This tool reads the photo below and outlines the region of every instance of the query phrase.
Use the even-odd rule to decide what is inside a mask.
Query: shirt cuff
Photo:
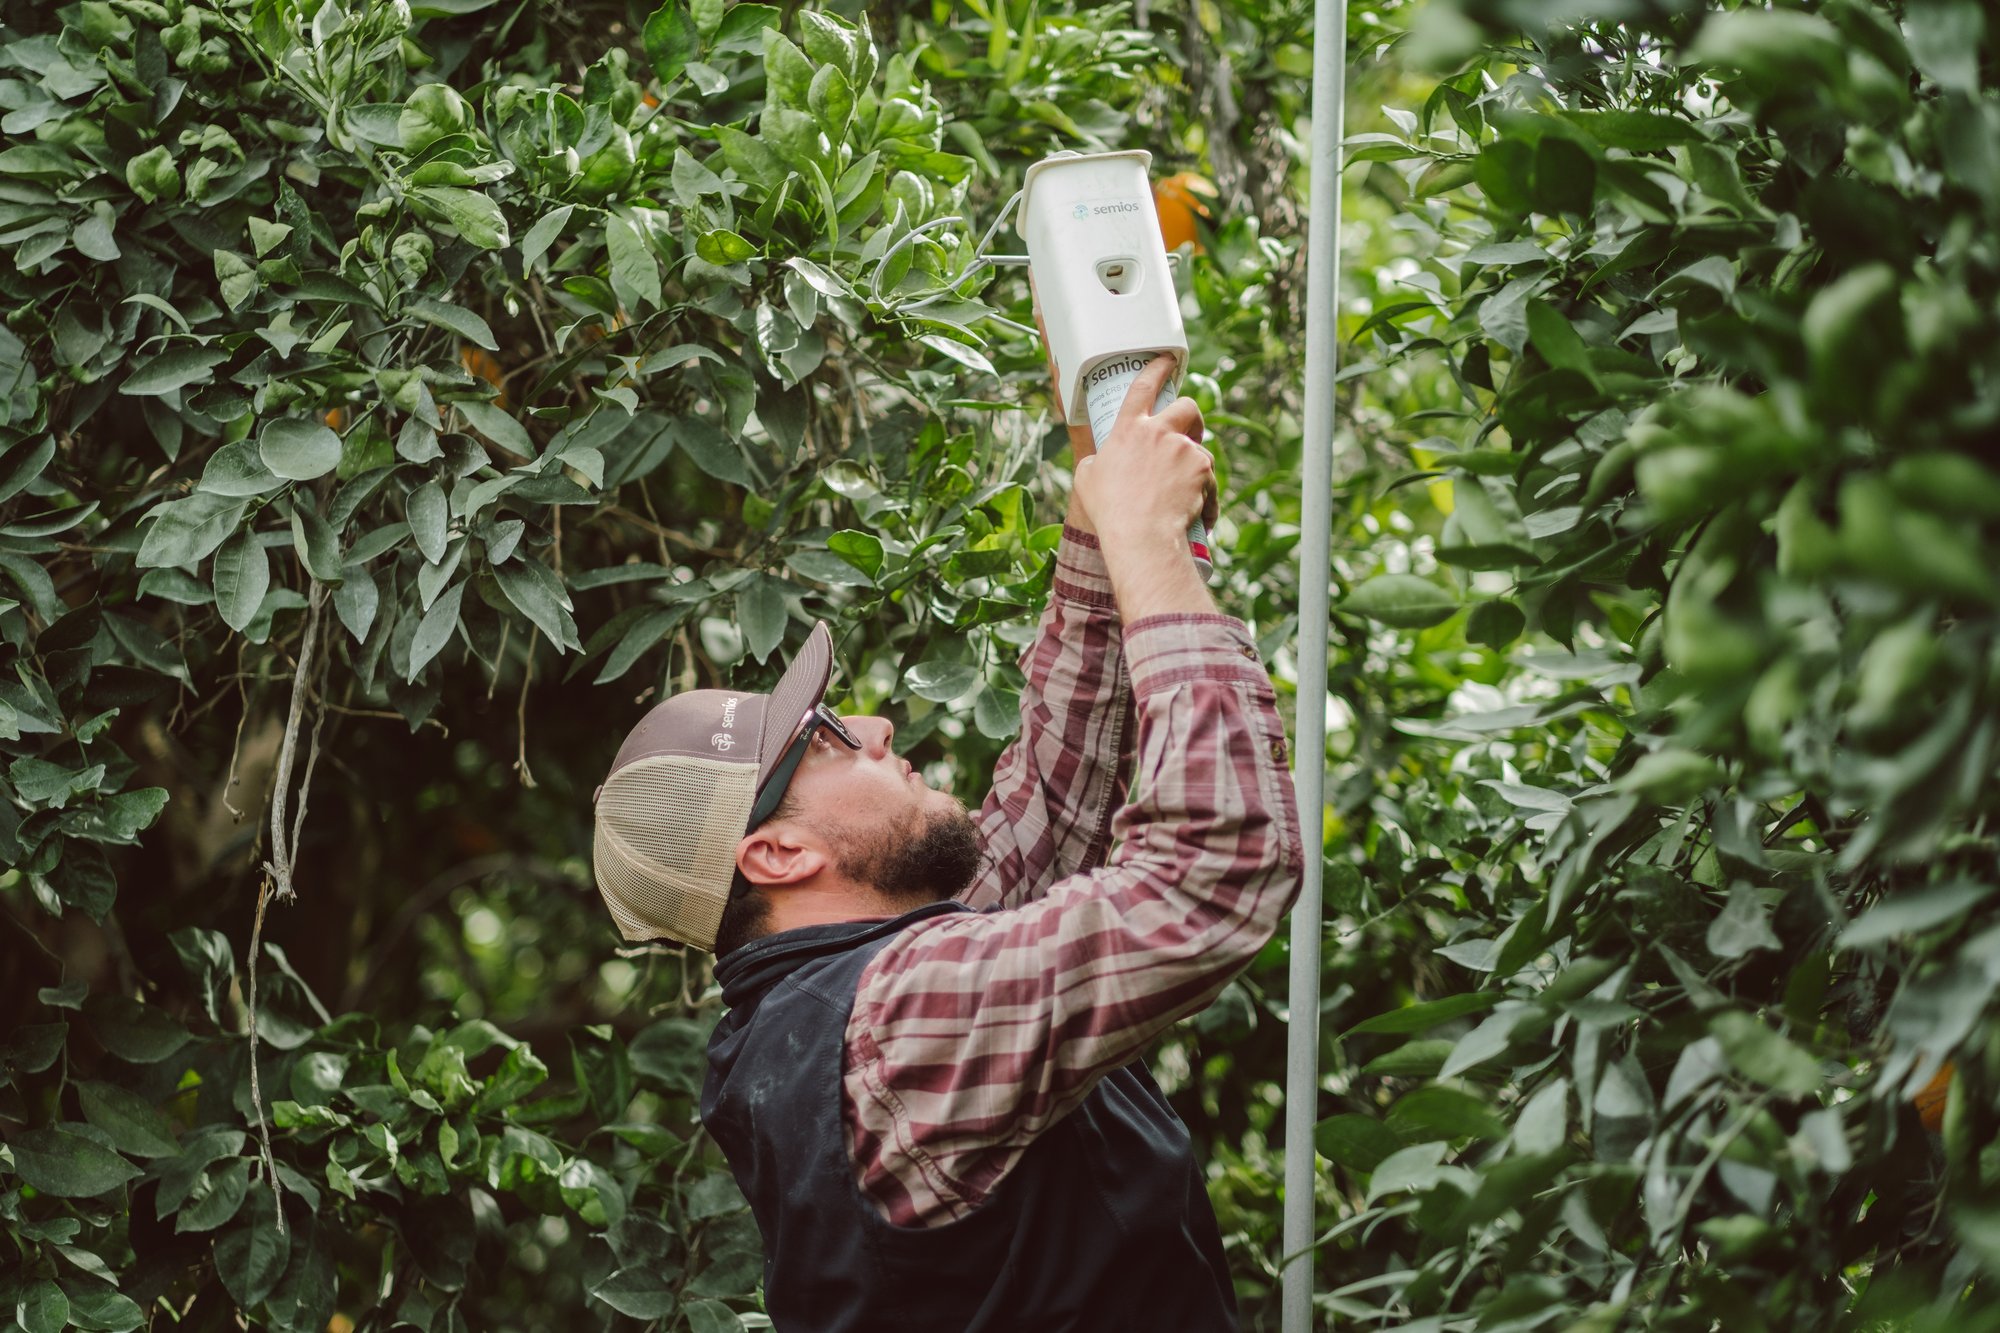
[[[1065,524],[1057,552],[1053,588],[1056,594],[1068,600],[1103,609],[1116,609],[1109,572],[1096,536]]]
[[[1246,625],[1232,616],[1204,613],[1171,613],[1145,617],[1125,627],[1125,651],[1135,699],[1143,700],[1152,693],[1191,681],[1210,681],[1251,685],[1270,695],[1271,682]]]

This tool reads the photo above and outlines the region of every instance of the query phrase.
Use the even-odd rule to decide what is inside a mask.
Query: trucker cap
[[[652,707],[626,737],[595,797],[594,869],[597,885],[618,928],[627,940],[664,938],[712,949],[735,874],[735,856],[757,797],[826,690],[832,663],[831,637],[824,623],[817,623],[771,693],[707,689],[682,692]]]

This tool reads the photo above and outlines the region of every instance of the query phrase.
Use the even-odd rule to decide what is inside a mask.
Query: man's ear
[[[739,844],[736,857],[737,867],[752,884],[766,887],[783,888],[810,879],[828,864],[828,854],[816,839],[787,823],[769,823],[746,835]]]

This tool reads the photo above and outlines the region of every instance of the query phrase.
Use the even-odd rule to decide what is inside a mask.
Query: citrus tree
[[[848,707],[908,706],[899,744],[942,771],[978,771],[1015,726],[1015,654],[1045,593],[1056,532],[1028,492],[1054,442],[1001,375],[1038,382],[1024,294],[1008,286],[986,305],[968,205],[998,203],[1019,163],[1084,130],[1068,123],[990,144],[932,91],[942,79],[1051,105],[1065,87],[1130,92],[1143,42],[1114,12],[1051,16],[989,62],[921,69],[918,44],[886,51],[852,16],[742,4],[498,6],[478,0],[91,0],[57,9],[13,4],[0,35],[0,218],[6,322],[0,336],[1,883],[10,920],[0,1220],[13,1251],[0,1304],[27,1329],[195,1326],[558,1327],[581,1319],[727,1329],[755,1320],[761,1261],[748,1211],[693,1118],[707,1024],[704,960],[616,944],[589,886],[588,797],[616,740],[656,690],[772,679],[782,644],[821,617],[840,628]]]
[[[1994,920],[1995,534],[2000,488],[1993,455],[2000,107],[1991,16],[1972,3],[1836,3],[1575,9],[1436,7],[1417,18],[1401,51],[1446,73],[1349,145],[1350,182],[1395,208],[1407,258],[1395,294],[1348,323],[1354,356],[1446,371],[1449,389],[1365,404],[1354,418],[1368,466],[1351,496],[1333,691],[1352,715],[1333,752],[1326,1096],[1318,1143],[1328,1161],[1322,1304],[1342,1319],[1395,1328],[1987,1328],[1995,1318]]]

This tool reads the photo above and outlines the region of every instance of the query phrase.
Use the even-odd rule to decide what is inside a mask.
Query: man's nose
[[[865,750],[871,758],[881,759],[891,753],[891,743],[895,730],[893,724],[885,717],[867,715],[843,716],[843,721],[857,738],[862,741]]]

